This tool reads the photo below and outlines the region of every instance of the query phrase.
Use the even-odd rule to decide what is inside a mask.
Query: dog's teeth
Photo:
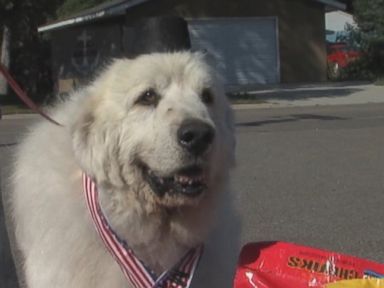
[[[176,182],[180,182],[180,177],[176,175],[174,177],[174,181]]]
[[[202,182],[203,182],[204,178],[202,175],[191,176],[175,175],[174,177],[174,181],[179,183],[184,184],[192,185],[193,183]]]

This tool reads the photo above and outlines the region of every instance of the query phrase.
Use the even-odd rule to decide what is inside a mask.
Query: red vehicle
[[[344,42],[338,42],[334,43],[328,43],[327,48],[328,75],[330,79],[335,79],[339,77],[341,69],[346,67],[352,62],[357,59],[361,56],[361,52],[357,49],[350,46]]]

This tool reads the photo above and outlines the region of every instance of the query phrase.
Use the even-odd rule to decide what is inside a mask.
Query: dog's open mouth
[[[146,166],[143,167],[144,177],[152,189],[157,195],[161,197],[167,194],[174,195],[178,194],[184,195],[188,197],[195,197],[201,194],[207,187],[206,182],[206,177],[204,174],[204,170],[199,166],[190,166],[180,169],[172,175],[165,177],[158,176],[158,175]]]

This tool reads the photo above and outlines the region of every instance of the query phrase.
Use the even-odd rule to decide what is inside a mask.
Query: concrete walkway
[[[244,109],[267,108],[296,107],[308,106],[339,105],[348,105],[374,103],[384,103],[384,86],[378,86],[368,83],[324,83],[326,84],[303,85],[294,85],[274,87],[270,87],[266,89],[261,88],[249,91],[246,93],[255,97],[253,98],[262,102],[263,103],[251,104],[236,104],[232,106],[238,110]]]
[[[374,103],[384,103],[384,86],[379,86],[366,82],[337,82],[333,83],[321,83],[301,85],[291,84],[285,84],[270,86],[260,86],[253,89],[248,87],[247,92],[240,92],[241,93],[246,93],[256,99],[258,103],[242,104],[234,104],[233,108],[237,110],[263,108],[274,108],[293,107],[314,106],[337,105],[348,105]],[[41,116],[34,114],[12,114],[10,115],[3,115],[3,119],[18,119],[35,118]],[[235,89],[240,91],[243,89]]]

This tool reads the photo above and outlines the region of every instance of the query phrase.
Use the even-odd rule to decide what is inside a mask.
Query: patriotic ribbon
[[[198,264],[203,252],[203,245],[190,249],[173,268],[165,272],[158,276],[141,261],[128,246],[126,242],[119,238],[109,225],[103,213],[99,204],[97,187],[94,181],[83,172],[83,187],[87,204],[96,229],[99,235],[103,241],[107,249],[117,262],[128,281],[136,288],[187,288],[189,287]]]

